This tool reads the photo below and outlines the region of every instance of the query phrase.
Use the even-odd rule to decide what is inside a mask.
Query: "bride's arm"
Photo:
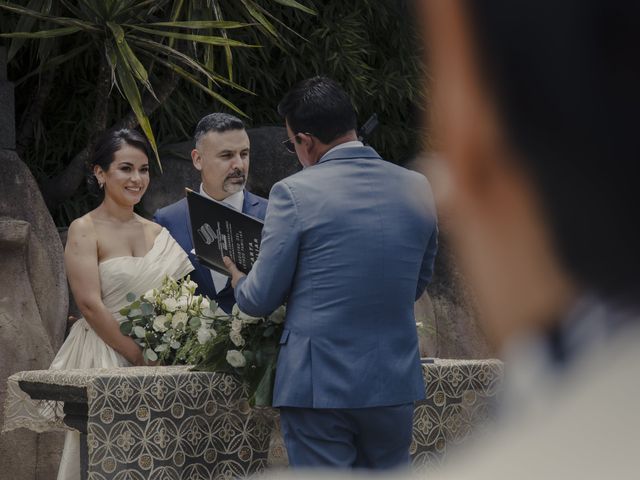
[[[98,267],[98,259],[97,242],[94,231],[87,218],[82,218],[73,222],[69,228],[65,251],[65,265],[70,286],[77,305],[86,320],[100,338],[134,365],[143,365],[144,361],[140,347],[130,337],[123,335],[120,331],[118,322],[104,305],[101,296],[101,288]]]

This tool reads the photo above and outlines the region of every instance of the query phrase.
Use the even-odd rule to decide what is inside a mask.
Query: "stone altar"
[[[249,409],[243,387],[230,375],[206,372],[190,372],[187,367],[140,367],[136,368],[21,372],[9,378],[12,384],[36,397],[64,401],[71,416],[65,419],[67,426],[87,433],[86,479],[117,479],[125,471],[129,478],[219,479],[250,474],[267,468],[286,465],[286,452],[278,433],[275,409]],[[416,406],[411,450],[414,466],[422,470],[443,462],[449,447],[463,443],[474,429],[492,417],[491,405],[500,388],[503,371],[502,362],[495,360],[435,360],[423,364],[427,399]],[[22,403],[6,404],[7,412],[19,412]],[[19,421],[7,428],[21,426]]]

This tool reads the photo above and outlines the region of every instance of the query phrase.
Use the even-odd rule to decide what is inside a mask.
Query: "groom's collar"
[[[336,146],[329,151],[318,161],[316,165],[322,163],[333,160],[351,158],[381,158],[379,154],[371,147],[365,146],[358,142],[360,145],[355,144],[355,142],[347,142],[347,143]],[[348,145],[353,143],[355,146]],[[346,145],[343,148],[342,145]]]

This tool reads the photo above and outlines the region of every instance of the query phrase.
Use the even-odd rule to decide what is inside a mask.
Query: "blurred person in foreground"
[[[434,143],[448,173],[450,190],[443,202],[451,217],[452,234],[458,254],[475,291],[485,328],[503,353],[506,371],[503,421],[499,426],[496,440],[477,454],[458,458],[461,478],[594,478],[639,471],[640,421],[633,399],[640,395],[640,219],[640,205],[635,194],[640,150],[637,139],[640,86],[640,3],[621,1],[512,2],[504,0],[456,0],[423,4],[432,98],[431,127]]]
[[[636,409],[640,390],[640,209],[636,188],[640,149],[637,130],[640,107],[640,2],[608,0],[514,2],[510,0],[436,0],[422,3],[433,99],[431,125],[434,143],[448,173],[448,192],[439,207],[449,213],[453,240],[475,292],[485,327],[502,351],[506,364],[505,418],[483,440],[451,457],[447,468],[429,475],[429,479],[571,479],[639,478],[640,466],[640,415]],[[431,178],[436,196],[442,179]]]

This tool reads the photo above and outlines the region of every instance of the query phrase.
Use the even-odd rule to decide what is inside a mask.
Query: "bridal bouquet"
[[[208,371],[219,371],[233,373],[242,378],[248,385],[250,405],[259,406],[270,406],[272,401],[273,386],[275,377],[275,370],[280,337],[282,333],[285,316],[285,309],[282,305],[268,317],[254,317],[244,314],[235,304],[230,321],[216,323],[217,336],[208,340],[204,353],[200,355],[201,359],[195,366],[195,370]]]
[[[194,293],[198,285],[188,278],[178,281],[166,276],[161,287],[149,291],[138,298],[132,293],[127,295],[127,301],[131,303],[119,311],[126,318],[120,325],[121,333],[132,337],[142,348],[144,358],[148,361],[164,364],[194,365],[195,370],[232,373],[240,377],[248,386],[249,400],[252,405],[271,406],[272,393],[279,339],[282,331],[286,311],[282,306],[266,318],[252,317],[241,312],[236,305],[230,315],[219,309],[215,302]]]
[[[206,298],[200,295],[195,295],[197,284],[188,278],[178,281],[166,276],[160,288],[150,290],[138,298],[133,293],[129,293],[126,298],[131,304],[120,310],[120,314],[126,317],[125,321],[121,322],[120,329],[123,334],[131,336],[142,348],[145,360],[153,362],[158,361],[162,364],[195,364],[200,360],[208,340],[217,335],[215,325],[216,321],[228,321],[229,316]]]

